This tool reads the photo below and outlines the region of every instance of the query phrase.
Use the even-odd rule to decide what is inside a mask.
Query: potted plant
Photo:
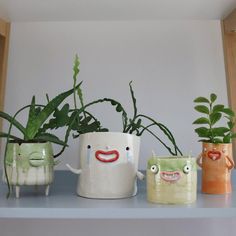
[[[147,197],[148,201],[152,203],[169,204],[188,204],[192,203],[196,201],[197,185],[197,175],[196,160],[190,156],[183,156],[161,157],[154,156],[148,160],[147,171]]]
[[[68,104],[64,105],[61,110],[58,107],[65,99],[73,93],[74,88],[60,94],[51,100],[47,97],[48,101],[46,105],[35,104],[35,95],[32,99],[31,104],[23,107],[12,116],[0,110],[0,118],[1,118],[9,122],[10,126],[8,132],[0,132],[0,138],[6,138],[6,143],[4,159],[4,174],[3,179],[8,185],[8,196],[10,195],[12,187],[15,186],[16,192],[16,197],[19,198],[20,186],[25,185],[46,185],[45,194],[48,195],[49,191],[49,187],[53,180],[53,168],[55,164],[54,158],[59,155],[53,155],[52,143],[58,144],[64,147],[68,145],[56,136],[48,132],[49,129],[56,129],[64,125],[64,119],[63,115],[64,111],[68,109]],[[26,109],[29,109],[28,119],[26,126],[22,125],[16,118],[19,113]],[[21,133],[22,137],[12,134],[12,129],[13,127]],[[48,124],[46,123],[48,119],[53,113],[54,123]],[[79,88],[80,84],[74,87]]]
[[[195,110],[204,115],[194,121],[193,124],[200,125],[200,127],[196,128],[195,131],[198,135],[202,144],[202,152],[199,156],[197,160],[198,165],[202,168],[202,192],[212,194],[223,194],[231,192],[231,180],[230,182],[231,171],[234,166],[234,162],[232,156],[232,139],[236,137],[236,133],[233,133],[233,128],[235,124],[235,115],[233,111],[229,108],[221,104],[216,104],[217,95],[212,93],[209,98],[203,97],[199,97],[194,100],[194,103],[196,103]]]
[[[82,92],[80,88],[76,91],[79,97],[80,103],[80,108],[77,107],[76,98],[76,93],[74,93],[74,100],[75,108],[71,111],[74,115],[74,120],[68,125],[67,138],[71,131],[75,131],[74,138],[79,137],[79,146],[80,168],[76,169],[67,164],[67,166],[73,173],[80,174],[80,178],[78,179],[77,194],[82,197],[107,199],[122,198],[130,197],[135,195],[137,191],[136,178],[143,179],[143,174],[138,171],[139,150],[140,142],[140,136],[146,131],[155,138],[173,155],[182,154],[178,147],[172,134],[166,126],[150,117],[144,114],[139,114],[137,110],[136,101],[131,81],[129,85],[134,111],[130,118],[121,103],[113,99],[107,98],[99,99],[86,104],[84,101]],[[122,132],[109,132],[108,128],[103,128],[100,122],[86,109],[93,105],[105,102],[115,107],[116,112],[121,113],[123,128]],[[173,148],[166,144],[151,128],[158,128],[169,141]],[[77,56],[74,62],[74,83],[76,83],[77,76],[79,72],[79,61]]]

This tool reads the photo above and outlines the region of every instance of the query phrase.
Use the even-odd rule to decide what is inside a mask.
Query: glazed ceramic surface
[[[19,145],[18,143],[10,143],[8,144],[6,160],[6,167],[8,179],[10,184],[18,186],[23,185],[49,185],[53,180],[53,168],[54,164],[53,151],[51,143],[47,142],[48,143],[23,143]],[[4,179],[5,183],[6,181],[5,177]]]
[[[198,159],[198,163],[202,170],[202,192],[212,194],[223,194],[232,192],[231,181],[231,169],[235,166],[232,157],[232,143],[222,144],[203,143],[202,148],[202,152]]]
[[[97,132],[95,133],[87,133],[80,136],[79,156],[80,160],[80,169],[76,170],[68,166],[74,173],[80,174],[77,189],[78,195],[89,198],[124,198],[133,196],[137,193],[136,178],[138,175],[142,179],[142,174],[138,172],[138,164],[139,154],[140,138],[134,135],[124,133],[102,132]]]
[[[187,204],[192,203],[196,200],[197,186],[197,176],[196,159],[189,157],[153,157],[148,160],[147,175],[147,197],[148,201],[153,203],[170,204]]]

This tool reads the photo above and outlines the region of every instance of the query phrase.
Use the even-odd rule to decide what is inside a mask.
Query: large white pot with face
[[[80,174],[77,186],[77,194],[80,196],[90,198],[103,198],[107,199],[120,198],[124,198],[134,196],[137,192],[136,177],[142,179],[143,175],[138,170],[138,165],[140,141],[140,137],[131,134],[111,132],[94,132],[92,133],[81,134],[79,142],[79,147],[80,169],[74,169],[67,164],[68,167],[73,173]]]

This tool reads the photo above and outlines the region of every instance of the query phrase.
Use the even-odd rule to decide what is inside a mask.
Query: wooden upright
[[[1,19],[0,20],[0,110],[3,110],[4,103],[5,87],[7,72],[8,50],[9,46],[9,45],[10,23],[7,22]],[[2,121],[0,118],[0,131],[2,128]]]
[[[236,112],[236,8],[230,15],[223,20],[222,21],[222,31],[224,47],[225,61],[226,74],[229,104],[232,109]],[[234,160],[236,164],[236,140],[234,139],[233,143],[234,155]],[[236,132],[236,126],[233,131]]]

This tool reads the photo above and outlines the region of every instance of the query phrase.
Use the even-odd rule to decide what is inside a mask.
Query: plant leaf
[[[57,96],[48,103],[42,110],[36,118],[32,121],[28,123],[28,126],[26,130],[26,136],[28,139],[32,139],[35,137],[41,126],[55,110],[60,105],[63,100],[73,93],[74,89],[71,89]],[[80,84],[76,86],[76,89],[80,86],[81,82]]]
[[[34,140],[37,141],[46,141],[50,142],[64,146],[68,146],[65,142],[61,140],[56,136],[52,134],[48,133],[42,133],[44,134],[37,135]]]
[[[236,133],[233,133],[231,136],[231,138],[236,138]]]
[[[213,108],[213,113],[220,112],[222,112],[224,108],[224,105],[218,104],[219,105],[215,105]]]
[[[217,95],[213,93],[210,95],[210,99],[213,104],[217,98]]]
[[[80,63],[78,55],[76,54],[74,61],[73,72],[74,70],[73,78],[76,83],[77,78],[77,74],[78,76],[80,69],[79,71],[79,67]]]
[[[213,136],[217,136],[224,137],[226,132],[227,132],[231,131],[227,128],[225,127],[218,127],[216,128],[212,128],[212,132]]]
[[[195,124],[209,124],[209,120],[208,119],[204,117],[201,117],[197,119],[192,123]]]
[[[129,84],[131,96],[132,98],[134,111],[133,120],[133,122],[136,116],[137,116],[137,112],[136,99],[134,95],[134,92],[132,86],[132,82],[131,80]]]
[[[220,113],[213,113],[211,114],[210,115],[210,120],[212,125],[213,125],[219,121],[222,116],[222,114]]]
[[[8,134],[3,132],[0,132],[0,138],[8,138]],[[23,141],[23,140],[15,136],[9,134],[9,138],[16,140],[20,140]]]
[[[231,135],[230,134],[226,135],[223,139],[223,143],[230,143],[231,141]]]
[[[21,132],[24,136],[26,132],[26,129],[15,119],[13,119],[13,117],[4,112],[0,111],[0,117],[6,120],[11,123],[20,131],[21,131]]]
[[[196,97],[198,98],[194,99],[194,102],[197,103],[210,103],[210,102],[207,98],[203,97]]]
[[[235,113],[233,112],[234,111],[229,108],[225,108],[221,111],[224,113],[232,117],[235,116]]]
[[[229,121],[227,122],[229,129],[233,129],[234,125],[235,124],[231,121]]]
[[[201,113],[208,114],[209,114],[209,110],[208,107],[207,107],[203,105],[197,105],[199,106],[195,106],[194,109],[199,112]]]
[[[213,141],[213,143],[223,143],[223,140],[218,138],[214,138]]]
[[[195,131],[198,135],[200,137],[206,138],[204,137],[208,138],[209,136],[209,129],[205,127],[198,127],[200,128],[196,128]]]

